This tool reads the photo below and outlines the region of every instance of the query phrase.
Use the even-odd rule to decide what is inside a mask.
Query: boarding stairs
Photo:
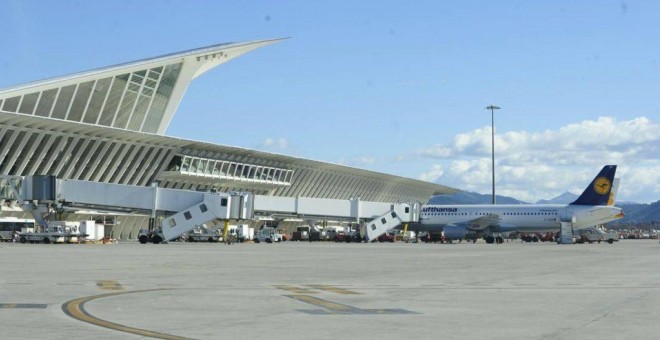
[[[392,204],[390,210],[384,214],[380,215],[366,223],[366,229],[368,242],[372,242],[376,241],[378,237],[386,233],[387,231],[396,227],[403,223],[410,222],[411,211],[410,207]]]
[[[570,221],[562,221],[560,227],[560,233],[559,244],[572,244],[573,242],[573,223]]]
[[[223,195],[209,193],[204,195],[202,202],[197,203],[166,218],[162,222],[161,230],[165,240],[172,240],[182,235],[203,224],[217,219],[222,220],[243,220],[252,218],[252,194],[248,193],[242,193]]]

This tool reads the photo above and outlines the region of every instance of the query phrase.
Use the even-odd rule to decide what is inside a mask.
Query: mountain
[[[570,193],[571,192],[566,192],[557,197],[547,200],[541,200],[536,203],[538,204],[568,204],[573,202],[580,196]]]
[[[618,205],[624,210],[625,217],[617,221],[617,223],[625,224],[630,223],[643,223],[660,222],[660,200],[650,204],[632,204]]]
[[[488,194],[481,194],[474,192],[468,192],[463,191],[448,195],[438,195],[430,198],[428,204],[439,204],[443,205],[458,204],[464,205],[465,204],[490,204],[492,201],[492,195]],[[496,195],[496,202],[499,204],[529,204],[526,202],[520,201],[511,197]]]
[[[579,196],[570,192],[566,192],[556,197],[548,200],[541,200],[536,203],[538,204],[568,204],[574,202]],[[639,203],[627,201],[616,201],[615,205],[620,207],[627,205],[638,205]]]

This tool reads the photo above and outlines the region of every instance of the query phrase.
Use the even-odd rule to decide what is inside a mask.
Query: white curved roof
[[[284,39],[273,39],[239,43],[226,43],[164,55],[73,74],[0,89],[0,110],[8,112],[18,113],[129,130],[161,134],[166,130],[183,96],[192,80],[211,69],[236,57],[260,47],[275,43]]]

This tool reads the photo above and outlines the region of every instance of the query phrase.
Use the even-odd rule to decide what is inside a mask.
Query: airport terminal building
[[[364,200],[386,202],[426,202],[434,193],[455,193],[455,189],[427,182],[340,165],[248,149],[183,139],[164,135],[190,82],[211,69],[252,50],[275,43],[279,40],[265,40],[243,43],[228,43],[161,56],[6,88],[0,90],[0,175],[54,175],[60,178],[143,186],[157,185],[161,187],[199,191],[248,191],[259,195],[345,199],[359,197]],[[136,238],[139,230],[147,225],[148,216],[118,215],[109,229],[113,238]],[[0,217],[27,217],[15,200],[10,199],[5,186],[0,182]],[[67,219],[80,219],[95,216],[95,212],[85,211],[68,212]]]

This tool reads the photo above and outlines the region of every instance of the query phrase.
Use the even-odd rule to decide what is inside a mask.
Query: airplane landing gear
[[[501,244],[505,241],[504,240],[501,236],[493,237],[495,236],[485,236],[484,238],[487,244],[493,244],[493,243],[497,244]]]

